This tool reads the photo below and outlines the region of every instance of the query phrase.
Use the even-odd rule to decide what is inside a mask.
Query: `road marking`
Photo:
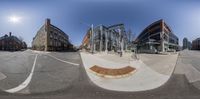
[[[44,54],[50,53],[52,52],[43,51],[31,50],[33,53]]]
[[[31,71],[29,75],[25,81],[18,86],[17,87],[6,90],[4,91],[11,93],[15,93],[25,88],[26,87],[27,87],[31,80],[34,72],[35,67],[38,54],[36,54],[33,66],[32,67]]]
[[[0,74],[0,80],[2,80],[6,78],[8,76],[5,76],[1,71]]]
[[[45,54],[55,59],[65,63],[71,64],[77,66],[81,65],[76,63],[66,61],[58,58],[52,55],[48,54]]]

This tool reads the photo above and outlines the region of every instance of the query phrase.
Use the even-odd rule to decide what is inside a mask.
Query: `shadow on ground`
[[[64,89],[52,92],[44,93],[33,93],[28,95],[18,94],[11,94],[3,92],[0,92],[0,98],[3,99],[17,99],[38,98],[36,99],[43,98],[63,99],[65,98],[72,99],[89,99],[87,98],[96,99],[102,99],[100,98],[109,99],[135,99],[199,99],[200,97],[200,90],[197,89],[189,83],[185,76],[186,75],[174,74],[172,76],[166,84],[156,89],[147,91],[137,92],[125,92],[111,91],[100,88],[95,85],[90,81],[88,79],[87,75],[82,75],[79,80],[79,82],[75,82],[72,86],[67,88],[68,89]]]

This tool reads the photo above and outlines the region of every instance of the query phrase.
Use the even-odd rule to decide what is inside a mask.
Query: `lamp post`
[[[93,23],[91,26],[91,36],[92,40],[91,38],[92,42],[91,40],[92,46],[91,51],[92,49],[92,55],[94,52],[94,36]]]

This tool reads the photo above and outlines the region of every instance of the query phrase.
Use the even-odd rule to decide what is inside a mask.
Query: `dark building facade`
[[[73,45],[69,42],[69,38],[67,34],[65,33],[60,29],[50,23],[50,19],[46,19],[45,23],[39,30],[36,35],[33,39],[32,44],[32,49],[34,50],[51,51],[64,51],[73,50]]]
[[[165,23],[163,19],[161,19],[151,24],[142,31],[137,38],[135,42],[137,43],[137,48],[138,52],[142,52],[153,53],[162,52],[173,51],[178,50],[179,46],[178,40],[179,41],[178,37],[174,34],[169,26]]]
[[[109,26],[107,27],[103,25],[99,25],[94,28],[90,28],[87,32],[84,38],[82,43],[81,48],[91,51],[92,49],[95,52],[106,52],[111,51],[113,52],[122,51],[122,52],[127,50],[128,44],[128,42],[126,32],[124,26],[124,24],[114,24],[116,25]]]
[[[7,35],[7,34],[1,37],[0,38],[0,50],[11,51],[15,51],[23,49],[26,49],[27,47],[26,43],[20,40],[15,36],[14,37],[10,31],[9,35]]]
[[[198,38],[192,41],[192,49],[195,50],[200,50],[200,38]]]
[[[192,48],[192,44],[189,40],[188,42],[188,49],[191,50]]]

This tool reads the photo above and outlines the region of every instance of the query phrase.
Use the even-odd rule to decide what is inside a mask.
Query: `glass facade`
[[[153,23],[144,29],[140,34],[137,39],[136,38],[138,52],[157,53],[160,52],[173,51],[178,50],[178,38],[172,31],[166,23],[162,19]]]
[[[91,50],[93,45],[94,47],[94,52],[98,52],[105,51],[105,52],[110,51],[116,52],[120,51],[124,51],[127,50],[128,44],[128,40],[124,26],[124,24],[117,24],[107,27],[103,25],[96,26],[93,30],[93,37],[92,35],[91,28],[89,32],[87,32],[86,36],[85,36],[82,44],[82,48],[88,49]],[[90,40],[88,43],[88,39]],[[93,44],[92,42],[93,39]]]

